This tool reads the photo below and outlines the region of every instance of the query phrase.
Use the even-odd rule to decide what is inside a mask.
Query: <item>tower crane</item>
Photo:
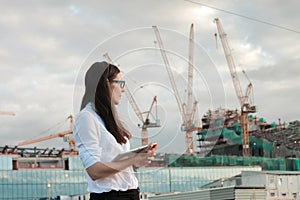
[[[159,121],[157,117],[157,112],[156,110],[156,115],[155,122],[151,122],[149,118],[155,103],[157,107],[157,96],[154,96],[153,100],[150,107],[148,111],[144,112],[146,115],[145,120],[143,116],[143,115],[138,106],[132,94],[126,85],[125,84],[125,88],[126,92],[125,93],[135,113],[139,119],[142,123],[143,124],[138,126],[141,128],[142,128],[141,139],[142,146],[143,145],[147,145],[148,143],[148,132],[147,128],[152,128],[159,127],[161,126]],[[113,62],[108,53],[104,53],[103,56],[108,62],[113,63]]]
[[[154,97],[150,107],[148,111],[145,112],[146,114],[145,120],[141,112],[138,107],[136,102],[134,99],[132,94],[127,89],[127,97],[135,112],[137,116],[140,120],[142,123],[143,124],[138,126],[141,128],[142,128],[142,145],[147,145],[148,143],[148,132],[147,128],[151,128],[160,127],[159,119],[158,121],[156,116],[155,122],[151,122],[149,118],[151,112],[154,105],[155,104],[157,104],[157,98],[155,95]]]
[[[8,115],[15,116],[15,113],[10,111],[6,111],[0,110],[0,115]]]
[[[219,19],[215,17],[214,22],[216,23],[220,39],[222,44],[226,59],[230,72],[234,87],[237,96],[241,107],[241,116],[240,121],[242,129],[242,138],[243,156],[245,157],[249,157],[250,155],[250,145],[248,129],[248,114],[251,113],[255,113],[256,111],[256,107],[251,105],[250,106],[249,97],[252,90],[252,83],[250,82],[247,87],[245,94],[246,95],[243,94],[241,86],[238,75],[237,74],[236,69],[229,45],[227,39],[226,34],[224,31]]]
[[[73,117],[71,114],[67,119],[71,120],[70,121],[70,129],[66,131],[54,134],[53,134],[43,137],[31,140],[24,141],[17,144],[17,146],[22,146],[35,143],[44,141],[55,138],[59,137],[63,137],[65,141],[69,143],[70,149],[75,149],[75,142],[72,136],[71,135],[73,132],[72,127],[73,129]]]
[[[187,92],[188,90],[187,99],[187,104],[183,103],[179,94],[175,81],[171,67],[168,59],[167,54],[165,49],[157,26],[153,26],[159,48],[160,49],[165,66],[168,73],[169,79],[175,96],[180,113],[183,121],[182,125],[181,130],[186,132],[185,136],[186,138],[186,154],[194,154],[193,131],[201,129],[200,125],[195,125],[194,120],[195,122],[195,114],[197,110],[197,106],[198,102],[195,100],[193,104],[193,69],[194,55],[193,57],[194,51],[194,27],[192,23],[190,29],[189,48],[189,52],[188,75],[188,81],[187,88],[188,86]]]

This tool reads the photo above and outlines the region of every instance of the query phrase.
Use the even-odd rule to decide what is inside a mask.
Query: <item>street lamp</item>
[[[49,181],[47,185],[48,193],[48,200],[50,200],[51,188],[51,183]]]

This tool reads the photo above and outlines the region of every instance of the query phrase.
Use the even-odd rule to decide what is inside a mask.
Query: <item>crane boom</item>
[[[246,90],[245,98],[249,99],[251,91],[252,91],[252,83],[249,83]],[[245,103],[247,103],[246,101]]]
[[[126,91],[125,93],[133,109],[137,116],[140,120],[143,124],[144,123],[144,119],[142,114],[134,98],[129,89],[126,88]],[[126,87],[126,85],[124,86]]]
[[[158,29],[157,26],[152,26],[154,30],[157,40],[159,46],[163,59],[164,62],[166,67],[171,84],[173,90],[178,106],[180,112],[182,116],[184,122],[188,121],[187,120],[187,118],[186,113],[184,108],[180,97],[179,94],[174,78],[170,65],[168,59],[165,48],[164,48],[162,40]]]
[[[22,146],[35,143],[40,142],[51,139],[59,137],[63,137],[65,136],[73,133],[72,126],[73,128],[73,116],[71,115],[67,118],[70,119],[70,129],[66,131],[55,134],[51,134],[47,136],[31,140],[24,141],[17,144],[17,146]],[[75,148],[75,144],[74,139],[70,139],[69,142],[70,148],[73,149]]]
[[[235,65],[228,42],[226,38],[226,33],[225,33],[221,24],[218,18],[215,18],[215,23],[216,23],[219,34],[219,36],[221,40],[225,55],[227,63],[229,68],[236,94],[238,98],[240,105],[242,106],[244,102],[243,95],[239,79],[237,74]]]
[[[17,146],[22,146],[35,143],[40,142],[51,139],[58,137],[62,137],[68,134],[72,134],[72,131],[70,130],[62,132],[61,133],[53,134],[43,137],[36,139],[25,141],[18,143]]]
[[[155,96],[154,95],[153,100],[150,107],[148,113],[147,111],[146,120],[148,119],[154,105],[155,102],[156,104],[157,100],[157,96]]]
[[[1,111],[0,109],[0,115],[8,115],[15,116],[15,113],[10,111]]]
[[[103,57],[106,58],[107,61],[111,63],[113,63],[112,59],[110,57],[107,52],[103,54]]]

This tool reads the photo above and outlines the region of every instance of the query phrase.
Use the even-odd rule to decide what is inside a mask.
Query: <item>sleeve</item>
[[[102,149],[99,145],[99,141],[101,136],[99,132],[99,128],[97,126],[97,121],[95,118],[91,113],[87,112],[81,112],[75,119],[75,121],[73,129],[73,133],[76,145],[78,149],[79,155],[84,167],[87,168],[99,161],[101,161],[101,157]]]

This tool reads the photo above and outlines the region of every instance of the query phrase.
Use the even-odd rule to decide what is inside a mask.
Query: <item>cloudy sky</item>
[[[213,18],[219,18],[226,33],[243,90],[247,87],[248,81],[241,72],[245,70],[253,85],[253,100],[259,111],[255,114],[269,122],[281,120],[287,122],[299,119],[300,109],[298,103],[300,96],[300,52],[300,2],[296,0],[284,1],[279,0],[249,1],[228,0],[224,1],[210,0],[195,0],[191,1],[177,0],[144,0],[112,1],[108,0],[92,1],[13,1],[1,1],[0,32],[0,110],[14,111],[16,116],[0,115],[0,146],[7,144],[12,146],[21,141],[32,139],[66,130],[69,124],[67,118],[70,114],[75,115],[78,111],[78,106],[82,93],[82,81],[85,71],[93,62],[103,60],[103,54],[108,52],[113,61],[120,66],[124,77],[142,112],[148,110],[154,95],[158,97],[158,114],[162,124],[161,128],[149,133],[151,139],[160,143],[161,151],[176,152],[179,147],[184,148],[184,135],[180,130],[181,119],[173,92],[152,26],[158,26],[182,101],[186,101],[186,92],[189,30],[192,23],[194,24],[194,96],[198,102],[198,119],[208,110],[220,107],[234,109],[239,108],[239,103],[236,96],[220,40],[213,36],[217,31]],[[127,116],[128,125],[135,133],[138,141],[140,129],[135,128],[138,122],[124,97],[120,105],[120,117]],[[61,137],[34,145],[41,147],[68,147]]]

